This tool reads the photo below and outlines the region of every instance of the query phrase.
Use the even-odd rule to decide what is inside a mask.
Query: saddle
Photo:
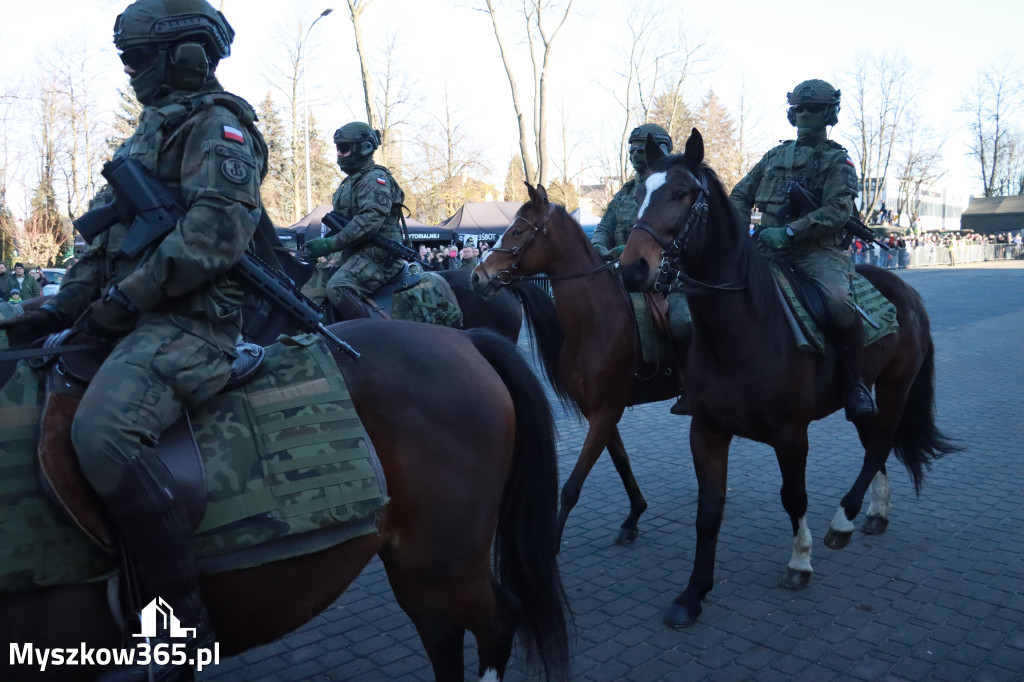
[[[46,363],[45,393],[39,426],[38,469],[41,488],[55,506],[63,511],[91,540],[111,552],[113,546],[103,515],[99,498],[84,477],[71,441],[71,425],[78,405],[88,385],[111,351],[110,346],[100,349],[62,354]],[[177,484],[185,504],[192,529],[197,528],[205,513],[207,498],[206,471],[187,412],[162,434],[156,448],[156,455],[166,467]],[[265,351],[261,346],[240,342],[237,346],[238,357],[233,363],[230,378],[221,392],[229,391],[245,384],[259,373]],[[76,341],[86,341],[74,330],[66,330],[50,337],[44,347],[65,346],[73,335]]]

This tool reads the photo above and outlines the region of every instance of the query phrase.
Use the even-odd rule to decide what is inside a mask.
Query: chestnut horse
[[[560,535],[573,508],[577,503],[585,480],[606,446],[629,497],[630,510],[616,539],[617,544],[631,543],[638,535],[638,518],[648,507],[635,478],[617,426],[627,406],[670,399],[680,391],[673,358],[665,358],[664,367],[642,371],[637,330],[631,300],[610,264],[603,266],[581,227],[561,206],[549,202],[544,186],[528,186],[529,201],[522,206],[497,243],[490,249],[472,275],[478,292],[493,292],[543,273],[551,282],[557,316],[552,319],[549,306],[533,305],[533,298],[523,298],[524,310],[549,380],[564,404],[577,407],[588,421],[588,431],[576,465],[561,491],[559,518]]]
[[[793,527],[792,556],[782,586],[796,590],[807,585],[811,575],[811,537],[806,520],[807,500],[805,481],[809,423],[832,413],[843,405],[844,373],[832,354],[820,355],[797,349],[768,262],[748,235],[747,223],[739,219],[719,178],[703,161],[705,146],[695,128],[682,154],[665,157],[654,143],[646,146],[651,175],[638,190],[639,215],[620,261],[625,285],[634,290],[645,290],[658,276],[663,259],[685,284],[694,329],[685,368],[691,410],[690,445],[699,488],[696,554],[688,586],[667,611],[665,621],[676,628],[694,623],[701,610],[701,602],[712,587],[716,543],[724,509],[729,445],[735,435],[772,445],[783,477],[781,499]],[[928,316],[919,294],[892,272],[861,265],[856,269],[896,307],[899,329],[866,347],[863,366],[866,383],[875,386],[878,412],[854,422],[864,451],[863,466],[832,520],[824,543],[833,550],[847,546],[869,485],[873,494],[863,532],[878,533],[886,530],[889,492],[885,463],[892,450],[906,467],[918,493],[931,460],[957,449],[934,425],[934,351]]]
[[[201,586],[224,656],[275,640],[305,623],[333,603],[375,554],[381,556],[398,603],[416,626],[438,681],[464,680],[463,639],[466,629],[475,635],[479,650],[479,677],[492,681],[503,677],[516,635],[549,677],[567,677],[567,640],[563,593],[556,563],[557,469],[553,419],[541,385],[513,344],[490,332],[463,332],[432,325],[380,320],[361,320],[336,324],[331,329],[363,355],[354,361],[335,351],[354,402],[383,467],[391,501],[383,511],[378,533],[360,537],[317,553],[226,573],[201,576]],[[99,582],[0,594],[0,639],[7,642],[32,642],[37,647],[120,647],[121,636],[108,605],[106,584]],[[78,667],[50,667],[57,679],[92,679],[97,670]],[[21,667],[0,676],[12,680],[27,671]],[[487,424],[487,429],[466,429],[466,424]],[[491,571],[492,543],[496,576]]]

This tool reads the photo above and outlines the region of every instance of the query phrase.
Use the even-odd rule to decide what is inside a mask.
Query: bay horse
[[[712,587],[716,545],[725,503],[729,444],[735,435],[773,446],[782,476],[781,500],[793,526],[792,556],[781,586],[800,590],[810,581],[812,540],[806,520],[807,498],[805,483],[809,423],[833,413],[843,405],[844,372],[829,354],[823,356],[797,349],[768,262],[748,234],[746,221],[741,221],[717,175],[704,162],[703,138],[694,128],[683,153],[666,157],[655,144],[648,144],[646,154],[651,176],[636,190],[640,211],[620,261],[624,282],[631,290],[643,290],[658,277],[664,254],[686,287],[694,334],[684,366],[691,409],[690,448],[698,482],[697,546],[688,586],[665,613],[665,623],[676,628],[694,624],[701,611],[701,602]],[[934,349],[928,316],[919,293],[891,272],[862,264],[856,269],[896,307],[899,330],[869,345],[864,351],[864,373],[868,387],[874,384],[878,413],[854,421],[864,453],[861,471],[840,504],[824,540],[834,550],[847,546],[869,485],[872,497],[863,531],[876,534],[886,530],[889,492],[885,463],[891,451],[905,465],[919,495],[925,470],[934,459],[959,449],[937,429],[934,419]]]
[[[537,661],[548,678],[567,678],[567,640],[564,600],[556,559],[557,467],[553,417],[541,384],[513,344],[488,331],[463,332],[438,326],[395,321],[360,320],[333,325],[331,330],[363,354],[355,361],[332,349],[386,476],[390,504],[382,512],[378,533],[359,537],[319,552],[246,569],[201,576],[201,586],[223,654],[232,655],[279,638],[310,620],[336,600],[376,553],[382,560],[397,600],[417,629],[438,681],[464,680],[463,639],[466,629],[475,635],[479,651],[479,677],[489,681],[503,677],[517,633],[530,660]],[[122,639],[108,603],[107,586],[103,581],[0,594],[0,638],[7,642],[32,642],[37,648],[120,647]],[[96,668],[49,667],[57,679],[92,679]],[[0,677],[13,680],[26,670],[0,671]],[[487,429],[466,429],[466,424],[487,424]]]
[[[648,506],[637,483],[617,426],[627,406],[675,398],[679,391],[674,358],[666,358],[666,366],[642,374],[637,330],[631,300],[609,263],[604,266],[578,223],[559,205],[551,203],[543,186],[528,186],[529,200],[520,208],[512,222],[473,272],[474,287],[481,292],[496,292],[502,288],[535,277],[550,279],[557,317],[552,317],[549,306],[533,305],[534,298],[522,299],[527,320],[536,338],[537,349],[552,386],[564,404],[578,408],[588,422],[587,434],[576,464],[560,493],[559,538],[571,511],[578,501],[585,480],[606,446],[626,491],[631,507],[614,542],[627,545],[638,537],[638,519]]]

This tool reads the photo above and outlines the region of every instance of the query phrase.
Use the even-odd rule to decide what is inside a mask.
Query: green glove
[[[318,238],[305,242],[303,249],[303,254],[307,260],[315,259],[324,256],[330,255],[333,251],[330,238]]]
[[[775,228],[765,228],[759,232],[759,238],[764,245],[769,249],[773,250],[777,250],[783,247],[790,240],[790,236],[787,232],[785,227],[777,227]]]
[[[606,260],[615,260],[619,258],[624,251],[625,247],[626,246],[622,245],[613,248],[608,251],[605,257]]]

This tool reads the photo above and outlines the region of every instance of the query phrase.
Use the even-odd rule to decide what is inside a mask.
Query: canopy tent
[[[450,229],[456,235],[456,239],[464,240],[468,237],[472,237],[477,242],[482,241],[495,242],[512,222],[523,202],[470,202],[465,204],[451,217],[443,223],[442,227]]]
[[[1024,228],[1024,195],[1001,197],[971,197],[968,207],[963,212],[960,219],[960,230],[972,230],[977,233],[986,234],[1019,230]]]
[[[580,207],[570,213],[571,217],[579,223],[588,236],[592,236],[601,218]]]
[[[411,219],[407,219],[406,224],[410,241],[415,242],[434,242],[449,243],[454,241],[454,235],[452,231],[444,226],[433,226]]]
[[[324,237],[323,218],[333,207],[326,205],[318,205],[307,215],[291,226],[277,228],[278,235],[284,245],[290,249],[298,250],[307,240]],[[431,226],[415,220],[407,219],[406,224],[408,229],[410,241],[415,242],[434,241],[444,243],[452,242],[454,238],[452,231],[442,226]]]

